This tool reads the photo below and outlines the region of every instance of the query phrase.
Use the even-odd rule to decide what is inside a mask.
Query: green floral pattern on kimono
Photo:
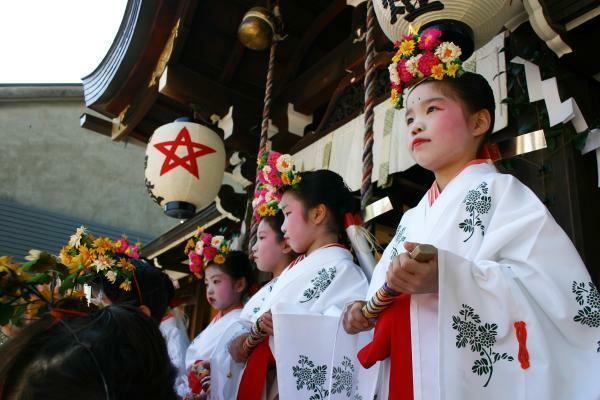
[[[252,313],[255,315],[260,311],[261,307],[264,302],[266,298],[266,294],[261,300],[261,306],[260,306],[253,308]],[[275,278],[267,284],[269,293],[272,292],[275,281],[276,283],[277,278]]]
[[[345,392],[347,398],[351,397],[353,389],[357,390],[357,384],[355,381],[355,373],[354,375],[355,368],[353,363],[348,357],[344,356],[340,366],[334,367],[332,376],[333,382],[331,389],[332,394],[341,393]],[[363,400],[359,393],[355,393],[352,400]]]
[[[399,245],[405,241],[406,239],[406,227],[399,225],[395,235],[393,239],[392,240],[391,244],[393,247],[391,253],[391,260],[399,254],[398,249]]]
[[[475,313],[473,308],[467,305],[463,304],[458,316],[452,316],[453,322],[451,327],[459,332],[456,338],[456,348],[465,348],[469,344],[472,352],[479,353],[480,359],[474,361],[472,368],[472,372],[478,375],[487,375],[487,380],[482,387],[487,387],[492,377],[495,363],[501,360],[513,361],[513,357],[506,353],[498,353],[493,351],[493,347],[496,343],[497,330],[498,328],[497,324],[482,323],[479,315]]]
[[[303,293],[303,300],[300,301],[300,303],[305,303],[310,301],[314,299],[318,299],[331,283],[335,277],[336,273],[336,267],[331,267],[326,270],[325,268],[321,269],[317,274],[311,281],[312,287],[307,288]]]
[[[296,386],[298,391],[302,390],[305,388],[313,393],[309,400],[321,400],[327,398],[329,395],[329,391],[325,387],[327,372],[327,365],[317,365],[306,356],[304,355],[300,355],[297,365],[292,367],[293,376],[296,378]]]
[[[469,216],[457,226],[470,235],[462,242],[467,242],[473,235],[475,231],[479,228],[483,236],[485,232],[485,227],[481,219],[482,216],[490,211],[492,199],[488,194],[489,191],[487,182],[483,182],[474,189],[468,191],[466,196],[462,203],[465,204],[465,209]]]
[[[589,327],[596,328],[600,327],[600,294],[598,290],[592,282],[580,282],[573,281],[572,286],[572,292],[576,295],[575,299],[582,308],[578,310],[578,314],[574,316],[573,320]],[[599,353],[600,351],[600,342],[598,342],[599,346]]]

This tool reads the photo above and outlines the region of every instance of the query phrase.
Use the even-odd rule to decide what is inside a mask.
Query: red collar
[[[428,199],[428,203],[430,207],[432,206],[439,196],[440,194],[439,188],[435,180],[427,193]],[[466,169],[468,167],[474,165],[488,163],[490,162],[490,159],[474,159],[468,163],[463,166],[456,174],[453,179]]]

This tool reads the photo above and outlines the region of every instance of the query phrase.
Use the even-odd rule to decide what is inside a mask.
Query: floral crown
[[[200,279],[209,263],[213,262],[219,265],[225,263],[228,254],[230,250],[230,242],[226,240],[223,236],[219,235],[214,236],[209,233],[204,233],[199,227],[193,237],[189,239],[184,250],[188,257],[190,263],[189,268],[196,278]]]
[[[16,326],[24,326],[57,308],[70,299],[75,300],[77,304],[83,305],[84,293],[74,288],[80,282],[74,274],[70,274],[66,266],[59,263],[56,258],[48,253],[32,250],[26,258],[29,262],[23,263],[13,263],[11,258],[7,256],[0,256],[0,327],[9,324]]]
[[[12,324],[18,326],[59,308],[70,300],[74,300],[74,303],[69,302],[69,308],[73,308],[73,304],[78,304],[83,310],[87,307],[81,285],[89,283],[99,275],[103,275],[114,284],[117,278],[122,277],[121,289],[130,290],[135,268],[128,260],[129,257],[138,258],[139,246],[130,246],[126,239],[121,239],[114,242],[107,238],[95,238],[81,226],[60,253],[59,257],[37,250],[30,250],[29,255],[25,257],[26,263],[13,263],[10,257],[4,256],[0,257],[0,325]]]
[[[257,160],[259,184],[255,193],[252,204],[254,211],[256,220],[259,221],[262,217],[271,216],[275,216],[279,210],[279,203],[281,199],[281,189],[285,187],[294,187],[301,181],[301,177],[294,169],[291,156],[288,154],[283,154],[273,151],[266,151],[260,153]]]
[[[256,221],[259,222],[263,217],[274,216],[279,212],[279,204],[282,194],[278,191],[269,189],[261,185],[255,193],[252,204]]]
[[[301,180],[300,175],[294,171],[291,155],[287,154],[283,154],[273,151],[260,152],[257,162],[259,173],[259,182],[266,187],[270,189],[274,189],[278,190],[286,186],[296,186]]]
[[[464,72],[460,58],[463,50],[452,42],[440,42],[442,31],[436,28],[427,28],[420,34],[412,32],[407,35],[403,35],[403,40],[395,43],[396,52],[389,67],[390,80],[392,85],[391,96],[391,101],[395,108],[402,109],[402,94],[404,89],[415,85],[425,80],[441,80],[445,77],[460,77]]]
[[[60,250],[59,257],[60,261],[69,268],[69,272],[83,274],[92,278],[97,275],[105,277],[109,282],[114,284],[117,280],[122,279],[119,288],[127,291],[131,290],[132,283],[135,279],[135,266],[131,263],[130,258],[139,259],[139,249],[141,242],[131,246],[125,235],[120,240],[113,241],[107,237],[100,237],[96,238],[82,226],[76,230],[75,234],[70,237],[69,243]]]

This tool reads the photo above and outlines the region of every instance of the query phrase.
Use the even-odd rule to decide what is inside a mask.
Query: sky
[[[0,14],[2,18],[0,25],[1,50],[0,57],[0,83],[80,83],[82,77],[92,72],[99,64],[109,49],[121,23],[127,0],[0,0]]]

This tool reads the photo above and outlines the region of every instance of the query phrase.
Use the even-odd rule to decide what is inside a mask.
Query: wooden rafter
[[[229,83],[234,75],[237,68],[243,56],[245,49],[243,45],[237,39],[234,46],[225,68],[219,78],[219,82],[223,84]]]
[[[299,67],[307,52],[314,43],[319,35],[335,18],[341,12],[346,8],[346,0],[334,0],[325,11],[320,14],[310,26],[303,36],[299,46],[295,49],[294,56],[287,65],[281,85],[283,85],[297,75]]]

